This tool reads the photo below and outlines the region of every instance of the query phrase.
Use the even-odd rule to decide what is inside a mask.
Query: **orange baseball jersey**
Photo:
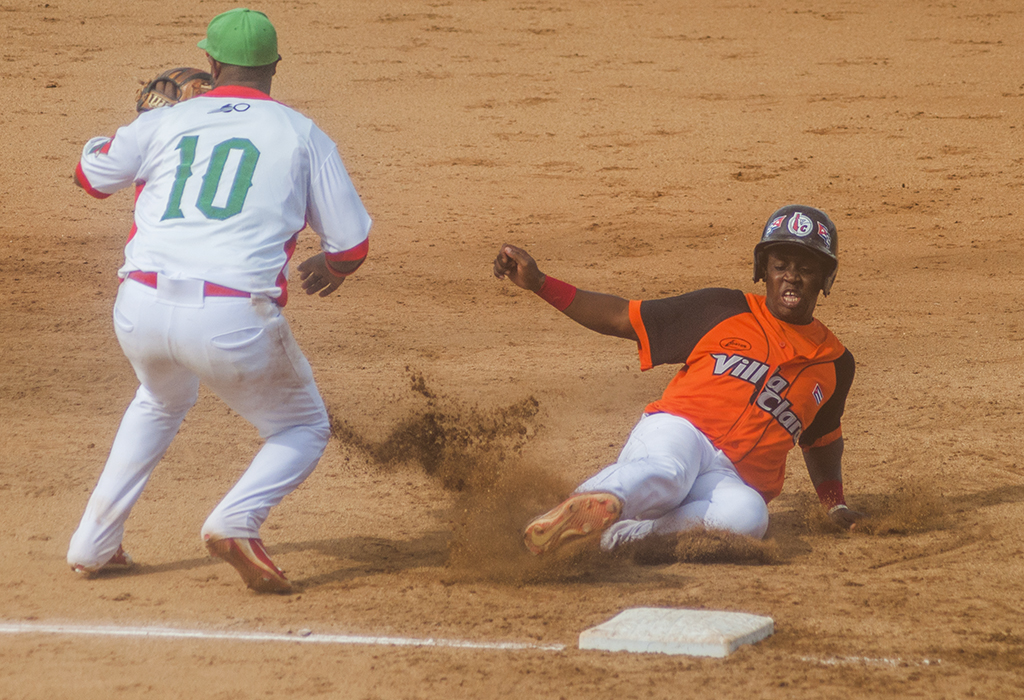
[[[686,418],[728,456],[745,482],[760,492],[767,503],[781,492],[785,474],[786,456],[795,443],[807,448],[827,445],[841,437],[841,418],[855,369],[854,357],[818,319],[800,326],[778,320],[768,310],[764,297],[735,290],[712,288],[660,300],[629,302],[630,321],[638,336],[641,370],[664,364],[683,363],[660,399],[646,406],[646,413],[664,412]]]

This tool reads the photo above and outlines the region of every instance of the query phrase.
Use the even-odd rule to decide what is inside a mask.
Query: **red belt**
[[[250,298],[251,293],[226,287],[210,282],[204,282],[204,296],[235,297],[243,297]],[[157,272],[132,271],[128,273],[128,278],[146,285],[152,288],[157,288]]]

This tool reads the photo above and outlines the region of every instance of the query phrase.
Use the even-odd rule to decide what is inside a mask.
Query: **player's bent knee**
[[[767,508],[762,508],[763,512],[754,512],[750,513],[751,517],[743,524],[743,534],[756,539],[762,539],[767,531],[769,520]]]
[[[733,494],[728,503],[715,503],[708,510],[705,520],[706,527],[726,530],[757,539],[762,539],[767,531],[769,520],[768,508],[760,494],[748,488],[749,493],[744,492]]]
[[[329,420],[326,413],[325,413],[322,420],[311,426],[311,429],[317,437],[318,441],[322,442],[325,448],[331,434],[331,429]]]
[[[739,519],[739,531],[743,534],[758,539],[762,539],[767,531],[769,520],[769,516],[767,506],[758,494],[756,501],[751,499],[749,506],[744,512],[743,517]]]
[[[325,416],[324,420],[308,425],[297,426],[275,437],[284,442],[293,443],[297,449],[317,458],[322,455],[328,443],[330,436],[330,426]]]

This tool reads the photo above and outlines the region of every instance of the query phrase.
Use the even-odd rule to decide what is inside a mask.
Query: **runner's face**
[[[823,265],[817,256],[810,251],[796,246],[776,246],[767,250],[767,261],[765,274],[766,290],[766,303],[771,313],[780,320],[794,324],[806,324],[811,322],[819,293],[823,287],[824,279]]]

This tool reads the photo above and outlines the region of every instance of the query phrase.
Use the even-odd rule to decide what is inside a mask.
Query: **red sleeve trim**
[[[348,262],[362,260],[368,255],[368,238],[361,243],[354,247],[347,250],[335,253],[325,253],[325,258],[330,262]]]
[[[75,176],[76,182],[90,195],[98,199],[104,199],[110,196],[110,194],[101,192],[92,187],[84,173],[80,162],[76,167]]]
[[[629,301],[629,318],[632,326],[638,337],[638,348],[641,370],[644,371],[651,369],[653,365],[650,346],[645,326],[644,326],[640,311],[641,301],[635,300]]]
[[[285,265],[279,273],[276,284],[280,291],[278,298],[274,300],[278,306],[283,308],[287,304],[288,298],[288,281],[284,271],[293,255],[297,244],[298,231],[284,244],[284,251],[286,255],[286,261]]]

